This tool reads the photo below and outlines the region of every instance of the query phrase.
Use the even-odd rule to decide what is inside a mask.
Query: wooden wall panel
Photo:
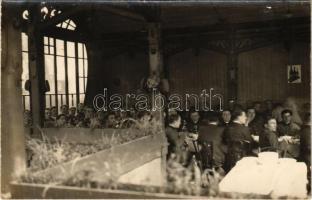
[[[251,99],[252,101],[270,99],[277,101],[282,101],[289,96],[292,96],[303,101],[309,101],[310,87],[310,56],[309,44],[301,43],[294,43],[290,51],[286,50],[283,44],[279,44],[272,46],[258,49],[240,54],[238,64],[238,100],[241,104]],[[302,64],[302,83],[296,84],[291,84],[287,83],[287,64]]]
[[[206,89],[208,93],[210,88],[214,88],[216,90],[214,92],[222,95],[224,100],[226,99],[227,91],[226,86],[227,88],[227,69],[226,71],[227,65],[226,56],[212,51],[204,50],[200,50],[199,55],[194,55],[193,49],[188,49],[169,58],[168,62],[169,70],[169,76],[171,93],[177,93],[181,95],[185,95],[185,93],[189,93],[200,94],[203,89]]]
[[[103,70],[109,76],[106,76],[107,80],[107,84],[110,89],[115,92],[120,92],[124,94],[131,92],[135,92],[140,87],[140,83],[141,79],[148,76],[149,68],[148,54],[137,53],[132,57],[126,54],[122,54],[111,59],[103,60]],[[118,78],[120,81],[120,86],[116,86],[116,82]]]
[[[238,102],[244,105],[249,100],[255,101],[260,100],[271,99],[275,101],[282,101],[289,96],[294,96],[302,102],[309,102],[310,92],[310,46],[306,43],[296,43],[291,46],[290,52],[286,50],[284,44],[280,44],[258,49],[240,54],[238,61]],[[203,89],[209,90],[211,88],[215,88],[214,92],[222,95],[225,103],[227,99],[227,59],[226,55],[211,51],[201,49],[198,55],[195,55],[193,49],[188,49],[184,51],[172,56],[167,60],[165,60],[165,67],[169,68],[169,77],[171,93],[177,93],[183,95],[189,93],[200,94]],[[93,84],[89,84],[93,91],[102,92],[104,87],[109,88],[109,91],[113,93],[119,92],[123,94],[136,91],[139,87],[140,80],[148,75],[148,68],[149,64],[147,54],[136,52],[134,58],[125,53],[105,60],[101,55],[100,51],[94,51],[93,59],[90,58],[90,68],[94,66],[94,73],[88,78],[93,79]],[[287,84],[287,64],[302,64],[302,83],[298,84]],[[114,85],[118,78],[120,81],[120,86]]]

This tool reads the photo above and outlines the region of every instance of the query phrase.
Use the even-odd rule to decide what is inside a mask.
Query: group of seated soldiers
[[[93,108],[83,105],[85,104],[80,103],[77,107],[70,107],[70,108],[66,105],[62,105],[60,108],[60,114],[58,114],[57,107],[46,108],[45,111],[44,128],[71,128],[75,127],[86,128],[128,128],[133,126],[137,127],[146,123],[151,119],[151,114],[146,111],[137,112],[133,111],[115,111],[117,112],[109,111],[110,112],[101,111],[95,112]],[[24,113],[24,125],[29,128],[32,124],[31,119],[31,113],[27,109]],[[135,119],[138,123],[128,120],[129,119]]]
[[[212,111],[204,112],[199,112],[194,109],[187,112],[169,109],[165,117],[167,139],[169,144],[168,149],[168,158],[173,157],[185,165],[188,165],[194,157],[201,162],[202,168],[218,167],[227,172],[233,167],[238,160],[245,156],[255,155],[255,152],[266,151],[273,151],[277,152],[284,157],[292,157],[305,162],[310,166],[310,104],[306,103],[302,113],[299,112],[296,105],[293,101],[288,100],[283,104],[274,104],[270,101],[260,102],[255,102],[251,105],[245,108],[237,104],[229,104],[228,109],[217,112]],[[46,108],[44,124],[45,127],[71,127],[94,128],[127,128],[135,126],[148,124],[153,116],[148,111],[126,111],[108,112],[100,111],[96,112],[91,108],[79,103],[77,109],[63,104],[60,108],[60,115],[56,107]],[[31,126],[31,114],[27,109],[24,113],[24,122],[25,126]],[[299,152],[290,148],[293,145],[300,145],[300,150]],[[129,118],[134,119],[139,123],[135,124],[130,121],[123,123]]]
[[[203,169],[210,168],[220,168],[226,172],[232,169],[237,161],[246,156],[256,156],[258,152],[267,151],[271,151],[278,152],[281,157],[291,157],[306,163],[309,169],[310,163],[310,127],[311,123],[309,103],[305,104],[305,110],[301,114],[297,109],[295,105],[287,100],[284,104],[279,104],[273,105],[272,102],[254,102],[254,104],[245,108],[238,104],[230,106],[228,109],[220,112],[199,112],[191,109],[188,113],[169,110],[167,117],[167,124],[166,133],[169,143],[168,152],[168,158],[173,158],[186,166],[190,164],[190,157],[194,155],[200,163]],[[296,145],[298,148],[291,148]]]

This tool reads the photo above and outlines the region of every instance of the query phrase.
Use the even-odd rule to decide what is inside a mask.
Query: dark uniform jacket
[[[250,133],[254,135],[259,135],[263,132],[264,128],[264,120],[262,116],[256,115],[256,117],[248,124],[249,130],[250,128]]]
[[[226,143],[227,144],[229,145],[234,142],[241,142],[239,141],[251,142],[252,140],[252,138],[250,134],[250,130],[244,125],[233,122],[230,125],[225,128],[224,135],[224,139]]]
[[[300,128],[297,124],[290,122],[292,123],[286,124],[283,122],[280,123],[278,123],[277,130],[277,131],[280,137],[281,136],[297,136],[299,133]]]
[[[208,160],[211,156],[213,160],[213,165],[216,166],[222,166],[224,163],[226,148],[226,147],[222,140],[224,128],[220,126],[216,125],[214,125],[208,124],[210,125],[202,126],[200,127],[198,140],[199,144],[203,146],[202,152],[202,156],[204,167],[207,167],[207,165],[212,164],[210,160]],[[210,151],[208,148],[209,145],[212,145],[212,149]],[[210,156],[209,153],[213,153]]]
[[[174,153],[178,156],[182,156],[184,144],[185,137],[185,133],[181,132],[178,132],[178,129],[168,126],[165,130],[165,131],[169,145],[168,146],[168,152],[167,159],[173,153]]]
[[[277,151],[278,149],[278,138],[277,133],[271,131],[267,129],[266,129],[260,134],[259,139],[259,146],[260,144],[261,151]]]
[[[223,139],[228,148],[228,152],[226,156],[225,169],[227,171],[229,171],[236,163],[239,160],[243,157],[249,155],[251,150],[250,145],[252,141],[252,137],[251,137],[249,128],[244,125],[233,122],[227,127],[226,127],[224,132]]]
[[[310,166],[311,164],[311,126],[309,125],[304,125],[300,133],[300,159],[308,165],[306,166]]]
[[[200,125],[199,126],[199,122],[195,123],[191,121],[187,123],[187,128],[188,132],[193,133],[198,133]]]

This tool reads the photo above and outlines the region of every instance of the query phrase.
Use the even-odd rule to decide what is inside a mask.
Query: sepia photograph
[[[88,0],[1,0],[1,126],[1,199],[311,199],[311,0]]]

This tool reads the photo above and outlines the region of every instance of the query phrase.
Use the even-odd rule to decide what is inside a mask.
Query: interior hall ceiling
[[[274,20],[279,20],[302,17],[310,17],[310,6],[309,2],[303,2],[289,3],[285,2],[283,3],[274,3],[270,4],[264,3],[242,3],[228,4],[216,3],[188,4],[181,4],[149,5],[140,4],[130,5],[111,5],[103,4],[77,5],[78,6],[85,6],[86,10],[76,13],[75,17],[82,26],[86,25],[93,30],[94,26],[99,33],[120,32],[125,32],[142,31],[146,30],[146,22],[129,18],[125,16],[121,16],[114,13],[107,12],[105,8],[109,6],[110,7],[130,12],[143,17],[149,21],[158,21],[161,23],[162,29],[169,29],[189,27],[202,27],[216,25],[223,25]]]
[[[235,3],[222,3],[217,1],[201,3],[150,3],[150,1],[142,1],[142,3],[132,3],[128,0],[121,3],[102,3],[104,2],[93,3],[82,1],[71,2],[49,1],[40,3],[40,7],[46,7],[50,10],[55,9],[58,11],[58,15],[41,22],[44,31],[63,36],[67,34],[67,39],[76,36],[85,40],[94,38],[111,40],[113,38],[122,38],[128,40],[135,36],[146,38],[147,30],[147,26],[149,22],[159,22],[164,35],[168,36],[191,33],[192,37],[197,34],[209,32],[218,35],[220,30],[223,34],[228,32],[232,26],[241,32],[262,29],[268,29],[272,32],[282,28],[285,31],[290,32],[295,29],[301,31],[297,28],[304,28],[304,32],[310,32],[310,1],[247,1],[239,2],[235,0]],[[56,27],[56,23],[59,23],[67,19],[72,19],[77,26],[74,34]],[[26,10],[36,3],[24,3]],[[53,20],[58,22],[53,24]]]

